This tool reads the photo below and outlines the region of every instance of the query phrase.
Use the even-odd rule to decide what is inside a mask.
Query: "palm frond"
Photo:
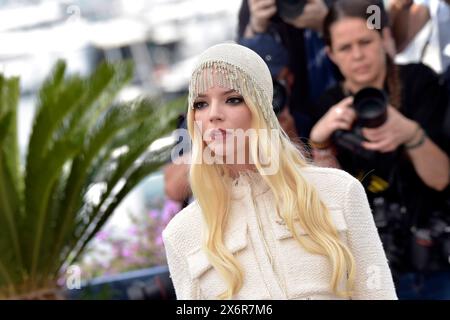
[[[102,211],[98,205],[95,209],[96,213],[95,217],[88,225],[83,226],[83,231],[79,234],[83,234],[84,237],[80,238],[74,250],[71,258],[67,257],[66,263],[71,264],[74,260],[75,262],[87,245],[110,217],[113,212],[121,202],[126,195],[140,182],[146,177],[167,162],[167,160],[170,156],[170,152],[173,146],[170,145],[157,152],[150,155],[147,158],[144,162],[132,170],[127,177],[125,183],[116,194],[109,198],[109,201],[103,201],[102,204],[106,203],[106,206]]]
[[[76,224],[74,228],[75,232],[72,236],[71,240],[66,241],[68,248],[66,248],[62,261],[66,261],[70,254],[80,242],[80,235],[85,235],[88,230],[96,221],[101,220],[99,226],[103,225],[103,221],[106,221],[110,217],[101,210],[106,204],[111,203],[118,205],[120,202],[114,201],[113,190],[117,189],[119,183],[124,179],[128,182],[130,174],[137,168],[131,169],[139,162],[139,158],[145,157],[144,167],[149,168],[149,164],[151,159],[155,160],[155,166],[151,170],[155,170],[170,159],[170,154],[166,151],[172,147],[170,146],[157,151],[153,152],[146,156],[143,155],[151,144],[158,138],[169,133],[175,128],[178,115],[184,111],[186,103],[186,97],[173,100],[166,104],[164,108],[156,108],[155,104],[151,107],[154,111],[146,117],[142,123],[127,131],[121,135],[117,135],[109,145],[108,150],[116,148],[125,147],[127,151],[117,160],[106,162],[104,154],[101,159],[103,166],[93,165],[90,170],[94,174],[85,182],[90,184],[96,182],[101,181],[105,182],[107,187],[98,204],[95,206],[88,204],[84,204],[84,210],[79,210],[81,213]],[[113,204],[107,212],[111,212],[116,208]],[[152,101],[141,101],[145,104],[152,105]],[[155,159],[165,159],[160,161]],[[115,168],[112,170],[108,168]]]
[[[58,85],[45,87],[40,93],[41,99],[30,140],[29,151],[27,158],[25,182],[25,204],[28,233],[24,238],[28,249],[32,252],[26,262],[33,279],[38,271],[42,245],[42,237],[48,216],[48,208],[51,196],[50,192],[65,163],[71,159],[82,146],[82,137],[75,135],[68,140],[54,139],[54,134],[58,127],[62,126],[65,118],[77,106],[80,96],[84,95],[81,77],[75,76],[62,82]],[[60,74],[58,67],[52,79],[57,79]],[[56,87],[54,92],[50,91],[51,87]],[[35,144],[40,146],[38,151]]]
[[[17,134],[17,108],[19,92],[18,78],[6,79],[0,75],[0,257],[2,264],[0,267],[0,283],[7,282],[18,279],[23,271],[22,253],[20,246],[19,233],[17,224],[22,217],[21,192],[21,188],[22,184],[18,151]],[[8,266],[14,266],[14,268],[8,268]]]
[[[175,121],[184,104],[179,102],[161,107],[158,100],[139,99],[129,103],[112,104],[118,93],[133,76],[132,63],[101,64],[92,75],[86,78],[76,75],[66,76],[66,63],[59,61],[39,91],[39,100],[27,151],[25,165],[21,166],[18,150],[17,133],[17,108],[19,92],[18,78],[7,79],[0,75],[0,297],[8,296],[54,284],[61,266],[80,254],[87,244],[111,215],[122,200],[144,177],[155,170],[167,160],[167,148],[149,153],[148,149],[152,142],[168,133],[175,128]],[[85,202],[90,185],[100,180],[106,182],[108,187],[98,206]],[[113,156],[114,150],[123,146],[127,150],[119,157]]]
[[[122,87],[132,78],[133,70],[132,64],[128,62],[125,62],[112,65],[104,63],[100,65],[90,78],[83,80],[85,95],[80,97],[79,106],[68,118],[68,125],[57,134],[63,139],[67,139],[72,136],[80,136],[83,141],[89,139],[89,132],[93,130],[102,114],[110,105]],[[63,240],[61,235],[65,234],[68,224],[64,222],[67,221],[73,216],[76,211],[76,206],[70,206],[73,202],[78,203],[82,201],[81,190],[73,184],[73,177],[83,178],[85,174],[84,169],[76,170],[76,168],[81,168],[79,159],[83,159],[88,162],[86,158],[96,154],[94,149],[89,156],[84,153],[84,149],[80,149],[73,161],[70,164],[70,172],[65,179],[59,181],[55,188],[55,192],[51,200],[52,204],[50,210],[50,222],[55,229],[62,232],[55,232],[48,236],[47,240],[51,249],[46,251],[46,265],[50,268],[52,261],[57,264],[58,258],[57,253]],[[75,192],[68,196],[69,192]]]
[[[2,118],[2,114],[9,114],[8,117],[11,117],[10,123],[6,129],[5,127],[6,133],[5,140],[0,145],[2,145],[2,149],[7,153],[5,158],[14,182],[13,187],[19,191],[23,188],[20,170],[19,154],[17,130],[17,110],[19,95],[19,79],[15,77],[7,79],[0,75],[0,118]]]

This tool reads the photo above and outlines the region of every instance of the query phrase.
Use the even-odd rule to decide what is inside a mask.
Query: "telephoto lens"
[[[362,89],[355,94],[354,99],[353,105],[355,109],[357,116],[357,123],[359,127],[375,128],[381,126],[387,119],[387,96],[385,92],[375,88],[367,87]]]
[[[356,119],[355,124],[350,131],[344,130],[338,130],[333,133],[333,141],[338,145],[351,151],[359,156],[371,161],[375,160],[377,156],[377,152],[372,150],[365,149],[362,145],[362,143],[365,139],[362,133],[362,127],[372,128],[376,128],[384,124],[387,119],[387,95],[382,91],[378,89],[370,87],[366,87],[357,92],[354,96],[353,105],[356,115]]]

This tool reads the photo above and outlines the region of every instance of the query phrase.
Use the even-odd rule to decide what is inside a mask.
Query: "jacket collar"
[[[241,199],[246,195],[251,194],[255,197],[267,192],[270,188],[261,175],[257,172],[248,170],[248,171],[239,172],[239,176],[231,181],[231,198],[235,200]]]

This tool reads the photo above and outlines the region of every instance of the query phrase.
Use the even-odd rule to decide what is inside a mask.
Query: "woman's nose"
[[[211,102],[209,110],[209,121],[211,122],[220,121],[224,119],[223,111],[222,108],[218,102]]]
[[[354,46],[352,51],[352,55],[354,59],[360,59],[363,55],[361,48],[358,46]]]

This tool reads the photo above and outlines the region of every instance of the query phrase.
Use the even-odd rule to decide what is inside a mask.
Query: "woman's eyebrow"
[[[237,93],[237,91],[232,89],[227,91],[226,91],[222,93],[222,96],[232,93]],[[207,95],[203,94],[198,94],[198,96],[196,97],[203,98],[207,97]]]
[[[237,93],[237,91],[232,89],[230,90],[229,90],[225,92],[222,93],[222,95],[226,95],[232,93]]]

